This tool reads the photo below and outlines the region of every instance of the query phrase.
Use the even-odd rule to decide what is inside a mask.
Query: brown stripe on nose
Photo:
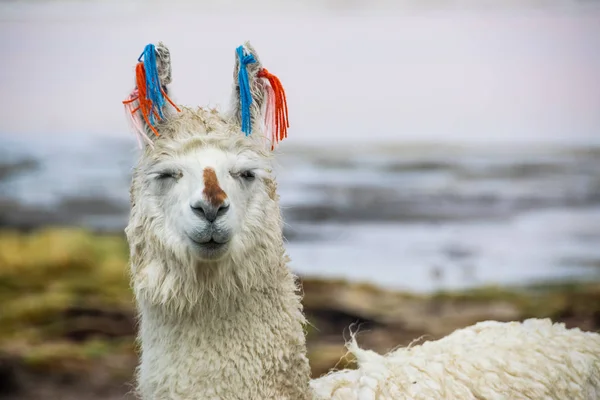
[[[210,168],[205,168],[203,172],[204,183],[205,187],[204,188],[203,193],[206,199],[213,207],[220,207],[227,197],[226,193],[222,190],[220,186],[214,169]]]

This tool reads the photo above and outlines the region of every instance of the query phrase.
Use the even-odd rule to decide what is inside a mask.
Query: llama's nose
[[[226,198],[223,202],[216,204],[207,201],[203,199],[199,199],[190,203],[191,208],[196,215],[205,219],[209,222],[213,222],[219,217],[225,214],[229,209],[229,202]]]

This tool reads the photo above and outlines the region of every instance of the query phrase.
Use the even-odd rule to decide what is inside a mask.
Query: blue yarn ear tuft
[[[146,95],[148,100],[150,100],[160,119],[164,118],[162,110],[165,104],[165,99],[162,92],[161,84],[158,73],[155,46],[152,44],[147,44],[137,61],[143,60],[146,77]],[[150,119],[152,124],[156,123],[156,118],[154,113],[150,113]]]
[[[252,129],[251,114],[250,108],[252,103],[252,97],[247,68],[248,64],[257,62],[252,54],[245,54],[245,50],[243,46],[239,46],[236,50],[239,60],[240,65],[238,73],[238,81],[240,93],[241,125],[241,129],[247,137],[250,134]]]

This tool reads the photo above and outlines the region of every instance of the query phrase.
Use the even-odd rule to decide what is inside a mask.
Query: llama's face
[[[201,261],[219,260],[242,248],[243,242],[248,242],[251,232],[258,232],[270,199],[267,185],[269,162],[247,146],[240,147],[230,144],[231,140],[208,140],[198,138],[172,144],[177,150],[167,157],[163,156],[148,164],[143,171],[144,210],[149,211],[152,228],[165,245],[175,251],[183,250],[187,254]]]
[[[263,68],[255,52],[249,44],[236,49],[232,108],[226,115],[214,110],[171,107],[168,97],[164,98],[163,116],[156,111],[154,101],[167,95],[167,85],[171,80],[170,53],[164,45],[159,44],[154,51],[152,45],[146,46],[143,55],[144,60],[136,66],[136,87],[145,87],[148,92],[144,101],[140,103],[141,92],[136,89],[125,103],[135,129],[147,144],[134,175],[131,193],[133,206],[127,233],[133,244],[133,253],[148,256],[147,248],[178,257],[183,261],[193,260],[211,262],[231,258],[235,264],[243,259],[250,249],[263,249],[270,238],[272,243],[280,233],[281,222],[273,182],[270,177],[270,142],[266,140],[262,127],[272,126],[270,138],[283,137],[272,129],[286,125],[283,107],[285,100],[278,88],[279,98],[274,94],[280,83]],[[155,241],[149,248],[135,240],[142,236]],[[146,82],[161,82],[160,92]],[[158,78],[151,74],[154,61]],[[156,116],[160,123],[152,122],[152,115]],[[150,101],[152,111],[146,110]],[[265,102],[269,92],[271,101]]]

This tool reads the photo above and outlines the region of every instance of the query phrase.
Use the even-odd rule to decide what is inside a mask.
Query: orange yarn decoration
[[[267,91],[267,111],[265,117],[265,125],[271,130],[272,142],[272,150],[274,149],[274,145],[287,137],[287,130],[289,127],[289,123],[287,101],[284,89],[279,79],[274,75],[270,73],[267,69],[263,68],[258,73],[258,77],[264,78],[268,80],[270,85],[270,90]],[[270,105],[274,106],[274,110],[269,110]]]
[[[146,123],[157,136],[159,136],[159,134],[155,127],[151,123],[150,118],[151,112],[157,120],[161,119],[151,100],[147,99],[146,88],[146,75],[143,62],[139,62],[136,66],[136,83],[138,95],[122,102],[124,104],[128,104],[137,100],[139,102],[139,106],[131,111],[132,114],[139,110],[141,112],[142,116]],[[161,87],[161,93],[170,104],[179,112],[181,111],[166,94]]]

